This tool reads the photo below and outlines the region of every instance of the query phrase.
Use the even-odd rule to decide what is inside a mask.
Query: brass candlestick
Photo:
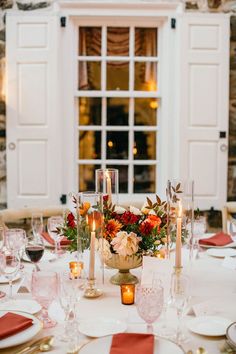
[[[95,287],[95,279],[88,279],[88,284],[87,288],[86,288],[84,293],[84,297],[89,298],[96,298],[102,295],[103,294],[102,290]]]

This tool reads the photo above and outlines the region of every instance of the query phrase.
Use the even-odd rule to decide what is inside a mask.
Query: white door
[[[6,26],[7,40],[6,56],[7,70],[7,182],[8,197],[7,201],[8,207],[39,206],[59,204],[61,185],[61,154],[60,111],[57,103],[58,99],[59,80],[58,69],[58,36],[59,20],[56,15],[20,14],[9,13]]]
[[[195,206],[201,209],[213,207],[219,210],[226,201],[227,195],[227,165],[228,153],[227,149],[228,135],[228,126],[229,48],[229,17],[222,14],[199,14],[197,15],[187,15],[179,19],[180,41],[180,69],[179,73],[180,91],[180,132],[179,175],[183,178],[190,178],[195,180]]]

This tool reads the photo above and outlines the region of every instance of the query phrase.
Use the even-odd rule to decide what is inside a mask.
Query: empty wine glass
[[[64,221],[62,216],[55,216],[48,218],[47,225],[48,232],[50,236],[54,241],[55,245],[55,251],[54,251],[57,256],[60,255],[58,254],[63,252],[60,251],[60,241],[64,238],[62,237],[64,236],[57,232],[57,228],[62,225]]]
[[[13,297],[12,289],[12,285],[13,281],[17,274],[20,268],[20,261],[19,256],[12,252],[6,256],[6,266],[4,270],[4,274],[7,279],[8,279],[9,283],[9,298],[12,299]]]
[[[2,250],[4,246],[5,242],[5,238],[4,235],[5,233],[3,228],[0,228],[0,250]]]
[[[163,298],[164,300],[163,292],[163,288],[160,286],[154,286],[150,287],[139,285],[136,288],[136,305],[139,316],[146,322],[147,326],[147,332],[152,334],[153,330],[152,324],[158,319],[158,318],[161,314],[163,305]]]
[[[38,234],[32,238],[29,239],[25,247],[25,253],[29,259],[35,266],[36,271],[39,271],[40,269],[38,265],[37,264],[41,259],[44,253],[44,248],[45,250],[44,243],[42,237]]]
[[[236,242],[236,220],[232,220],[231,222],[230,220],[229,228],[229,232],[234,242]]]
[[[4,253],[0,253],[0,275],[3,275],[4,273],[4,272],[6,265],[6,257]],[[6,296],[6,293],[2,291],[0,291],[0,298],[2,298]]]
[[[6,245],[7,249],[11,252],[16,253],[20,256],[20,251],[24,246],[26,242],[27,239],[25,230],[16,228],[11,228],[13,229],[8,229],[5,231]]]
[[[176,310],[177,311],[178,323],[176,334],[176,340],[178,344],[185,339],[182,333],[181,328],[181,322],[185,308],[186,308],[189,297],[189,279],[186,275],[182,274],[179,272],[175,272],[172,274],[171,281],[171,295],[172,303]]]
[[[37,237],[41,235],[43,231],[43,217],[42,213],[32,213],[31,220],[31,224],[32,230],[34,237]]]
[[[57,322],[51,319],[48,314],[48,310],[49,306],[52,302],[57,297],[58,293],[58,276],[56,272],[44,271],[39,271],[37,272],[33,272],[32,275],[31,289],[32,295],[35,299],[42,307],[41,313],[40,313],[39,317],[43,324],[43,328],[47,328],[54,327]]]

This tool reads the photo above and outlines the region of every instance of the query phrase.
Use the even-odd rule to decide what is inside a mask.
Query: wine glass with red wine
[[[41,259],[44,253],[44,243],[42,237],[38,236],[28,240],[28,242],[25,248],[25,252],[30,261],[35,265],[37,272],[39,269],[39,268],[37,264]]]

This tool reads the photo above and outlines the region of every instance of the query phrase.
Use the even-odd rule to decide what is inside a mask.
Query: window
[[[160,69],[159,64],[159,32],[157,27],[124,26],[114,27],[110,25],[104,26],[78,26],[78,40],[77,63],[78,71],[76,89],[78,133],[78,190],[93,190],[95,186],[94,176],[96,168],[117,168],[119,172],[119,192],[126,194],[138,194],[155,193],[157,189],[158,171],[159,162],[158,157],[158,143],[160,102],[158,73]]]

